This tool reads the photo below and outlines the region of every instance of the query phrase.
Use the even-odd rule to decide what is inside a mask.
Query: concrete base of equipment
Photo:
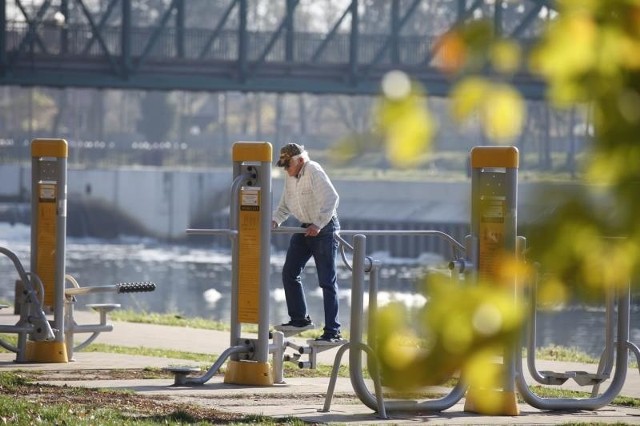
[[[225,374],[224,383],[257,386],[272,386],[274,382],[271,368],[268,362],[244,361],[236,361],[230,360],[227,364],[227,368]]]
[[[69,363],[65,342],[51,341],[27,341],[26,350],[26,358],[27,362],[44,363]]]
[[[495,389],[468,389],[464,407],[464,411],[486,415],[501,416],[517,416],[520,414],[515,391],[507,391]]]

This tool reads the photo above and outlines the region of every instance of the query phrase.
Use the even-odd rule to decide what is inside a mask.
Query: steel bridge
[[[0,85],[164,90],[223,91],[368,95],[378,93],[381,77],[390,70],[402,70],[424,85],[431,96],[446,96],[453,81],[439,70],[437,37],[467,19],[481,17],[492,20],[495,31],[505,37],[529,43],[538,35],[545,14],[554,9],[553,0],[451,0],[438,28],[424,29],[416,36],[416,18],[436,2],[425,0],[344,0],[343,10],[326,29],[313,31],[299,23],[300,10],[312,0],[285,0],[262,2],[279,12],[278,20],[272,23],[272,29],[263,30],[253,23],[249,12],[255,0],[211,0],[205,4],[211,8],[206,25],[193,25],[195,9],[193,0],[167,0],[164,10],[141,26],[136,15],[140,0],[0,0],[0,21],[4,29],[0,34]],[[513,76],[512,81],[527,98],[537,99],[543,95],[543,83],[524,72]],[[383,19],[370,16],[375,1],[384,12]],[[371,22],[379,24],[371,31]]]

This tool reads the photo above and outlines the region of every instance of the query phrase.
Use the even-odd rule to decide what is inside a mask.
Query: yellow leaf
[[[384,89],[384,95],[379,104],[376,118],[380,129],[385,137],[387,157],[392,165],[402,167],[416,166],[425,153],[429,151],[435,125],[424,103],[423,96],[417,85],[413,84],[410,91],[403,91],[404,96],[400,96],[400,91]],[[401,81],[403,79],[394,77],[395,80]]]
[[[467,53],[467,48],[464,40],[460,34],[456,31],[449,31],[441,36],[436,43],[436,49],[437,53],[436,60],[437,65],[445,72],[451,74],[455,73],[461,70],[465,64]]]
[[[482,108],[483,127],[487,137],[498,142],[506,142],[513,139],[519,134],[523,124],[525,116],[525,104],[519,92],[507,85],[494,85],[488,93]]]
[[[485,79],[478,77],[468,77],[461,81],[452,89],[451,96],[451,112],[454,118],[459,121],[463,121],[469,118],[472,114],[478,110],[484,99],[489,88],[489,84]]]
[[[550,79],[558,78],[562,79],[581,74],[586,72],[594,66],[597,54],[596,43],[598,30],[590,15],[583,13],[575,13],[566,17],[562,17],[551,24],[543,41],[534,51],[531,57],[531,68],[535,71]]]
[[[387,156],[391,163],[396,166],[415,166],[423,154],[429,149],[431,137],[433,132],[430,118],[418,111],[407,115],[388,128],[387,136]]]
[[[492,47],[490,53],[491,60],[494,68],[498,71],[505,74],[512,74],[519,68],[520,62],[520,49],[517,43],[510,41],[502,40],[495,43]]]

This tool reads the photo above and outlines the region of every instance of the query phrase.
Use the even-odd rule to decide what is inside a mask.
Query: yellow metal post
[[[516,147],[482,146],[471,149],[472,187],[471,248],[472,263],[476,266],[476,278],[484,281],[497,282],[499,263],[505,253],[512,253],[515,258],[517,234],[517,175],[519,164],[519,154]],[[495,389],[473,386],[467,392],[464,409],[470,412],[475,412],[483,414],[512,416],[519,415],[515,387],[515,369],[513,347],[504,347],[503,358],[504,383],[501,389]],[[482,403],[483,398],[501,403],[489,406]],[[516,284],[514,276],[513,285],[514,299],[516,294]]]
[[[233,246],[234,272],[232,285],[231,332],[231,346],[237,345],[247,340],[241,337],[241,323],[258,324],[258,339],[253,342],[254,350],[252,354],[243,360],[237,355],[232,356],[227,365],[224,382],[237,384],[266,386],[273,385],[273,375],[268,361],[269,351],[269,288],[271,209],[271,174],[272,146],[267,142],[236,142],[233,147],[234,182],[239,182],[239,186],[233,195],[232,203],[236,204],[232,208],[231,228],[237,229],[237,238]]]
[[[37,274],[43,283],[44,293],[41,297],[43,301],[43,310],[48,313],[53,313],[53,325],[55,339],[51,341],[28,341],[26,360],[33,362],[68,362],[67,353],[64,336],[64,289],[66,237],[67,197],[66,177],[67,173],[68,143],[62,139],[34,139],[31,145],[32,167],[32,216],[31,239],[31,272]]]

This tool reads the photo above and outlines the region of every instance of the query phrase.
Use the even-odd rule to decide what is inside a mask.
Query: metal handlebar
[[[124,293],[145,292],[150,292],[156,290],[156,284],[152,282],[134,282],[132,283],[119,283],[114,285],[102,286],[97,286],[75,287],[65,289],[65,296],[71,296],[82,295],[92,293],[114,292],[120,294]]]

